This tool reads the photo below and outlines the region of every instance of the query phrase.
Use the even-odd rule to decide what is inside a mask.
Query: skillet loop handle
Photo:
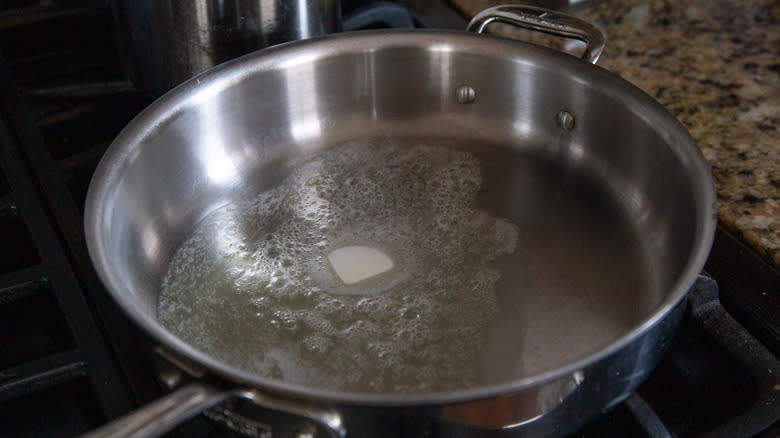
[[[557,36],[576,39],[584,42],[587,46],[581,58],[591,63],[596,63],[605,46],[605,38],[602,32],[589,23],[571,16],[542,8],[522,5],[504,5],[488,8],[478,13],[467,26],[466,30],[471,32],[484,33],[486,26],[493,22],[499,22],[512,25],[517,27],[536,31]]]

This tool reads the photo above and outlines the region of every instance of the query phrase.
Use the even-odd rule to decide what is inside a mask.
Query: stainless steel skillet
[[[84,219],[90,255],[107,289],[130,317],[157,340],[165,354],[197,380],[165,398],[95,432],[95,436],[148,436],[162,433],[184,419],[224,401],[231,409],[220,411],[223,420],[260,436],[266,425],[258,406],[293,413],[307,427],[336,436],[387,436],[416,433],[444,436],[559,436],[627,397],[655,366],[682,313],[681,301],[707,258],[715,227],[714,192],[708,167],[686,130],[657,102],[623,80],[591,64],[600,55],[603,39],[595,28],[570,17],[527,7],[509,6],[489,9],[477,16],[468,28],[478,31],[494,19],[587,41],[586,61],[528,44],[471,33],[415,30],[355,32],[287,44],[242,57],[199,75],[156,101],[124,129],[101,161],[90,187]],[[160,279],[174,250],[194,225],[214,208],[273,186],[305,157],[354,139],[379,136],[404,141],[423,138],[474,145],[499,145],[513,150],[518,158],[490,167],[488,202],[497,213],[520,224],[519,251],[527,270],[505,274],[523,276],[534,292],[507,298],[506,312],[517,310],[527,317],[525,333],[516,342],[532,342],[566,361],[543,361],[527,375],[457,391],[420,394],[373,394],[344,392],[264,378],[229,365],[186,344],[163,327],[156,318]],[[602,338],[604,320],[614,322],[610,337]]]

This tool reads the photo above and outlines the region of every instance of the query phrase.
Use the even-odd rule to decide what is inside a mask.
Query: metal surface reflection
[[[156,230],[152,227],[150,222],[149,225],[143,229],[141,233],[142,247],[144,251],[146,258],[150,260],[154,260],[157,256],[160,249],[160,240]]]
[[[449,74],[453,67],[452,60],[452,56],[454,49],[451,45],[445,44],[440,44],[430,48],[430,62],[429,69],[434,72],[439,82],[440,96],[439,103],[442,108],[446,107],[452,99],[456,84],[451,83],[453,77]]]
[[[319,94],[317,88],[317,82],[318,76],[315,62],[301,62],[296,70],[289,72],[285,79],[285,88],[289,104],[287,108],[290,122],[290,131],[292,138],[298,142],[306,142],[318,138],[321,134],[321,122],[319,116]],[[299,62],[304,60],[295,60]]]
[[[442,409],[442,418],[447,421],[489,429],[514,429],[531,424],[558,407],[574,392],[585,379],[583,371],[576,371],[570,375],[548,382],[535,391],[530,391],[522,397],[512,396],[502,397],[490,400],[457,404]]]
[[[199,107],[197,128],[199,132],[198,140],[201,144],[197,151],[206,175],[213,184],[227,185],[234,181],[238,175],[237,167],[231,154],[231,149],[229,145],[224,144],[224,128],[220,125],[223,121],[218,103],[213,101]]]

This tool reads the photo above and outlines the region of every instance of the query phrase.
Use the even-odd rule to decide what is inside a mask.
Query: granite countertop
[[[569,12],[594,24],[606,33],[607,45],[598,65],[618,74],[658,100],[687,127],[711,166],[718,196],[718,213],[720,223],[747,243],[770,263],[780,269],[780,0],[595,0],[574,6]],[[472,0],[449,0],[468,17],[487,7],[514,1]]]

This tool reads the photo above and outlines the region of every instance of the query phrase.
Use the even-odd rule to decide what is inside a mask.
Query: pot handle
[[[527,29],[558,36],[576,39],[584,42],[587,46],[581,58],[591,63],[596,63],[605,46],[605,38],[602,32],[590,23],[565,14],[541,8],[523,5],[502,5],[486,9],[476,14],[467,26],[466,30],[472,32],[483,33],[487,25],[495,21]]]
[[[234,389],[225,390],[200,382],[194,382],[180,388],[170,394],[82,436],[80,438],[150,438],[159,437],[190,418],[231,398],[241,398],[249,400],[264,408],[280,411],[306,418],[317,423],[323,427],[331,438],[343,438],[347,435],[340,415],[334,411],[320,409],[301,402],[284,400],[250,390]]]

